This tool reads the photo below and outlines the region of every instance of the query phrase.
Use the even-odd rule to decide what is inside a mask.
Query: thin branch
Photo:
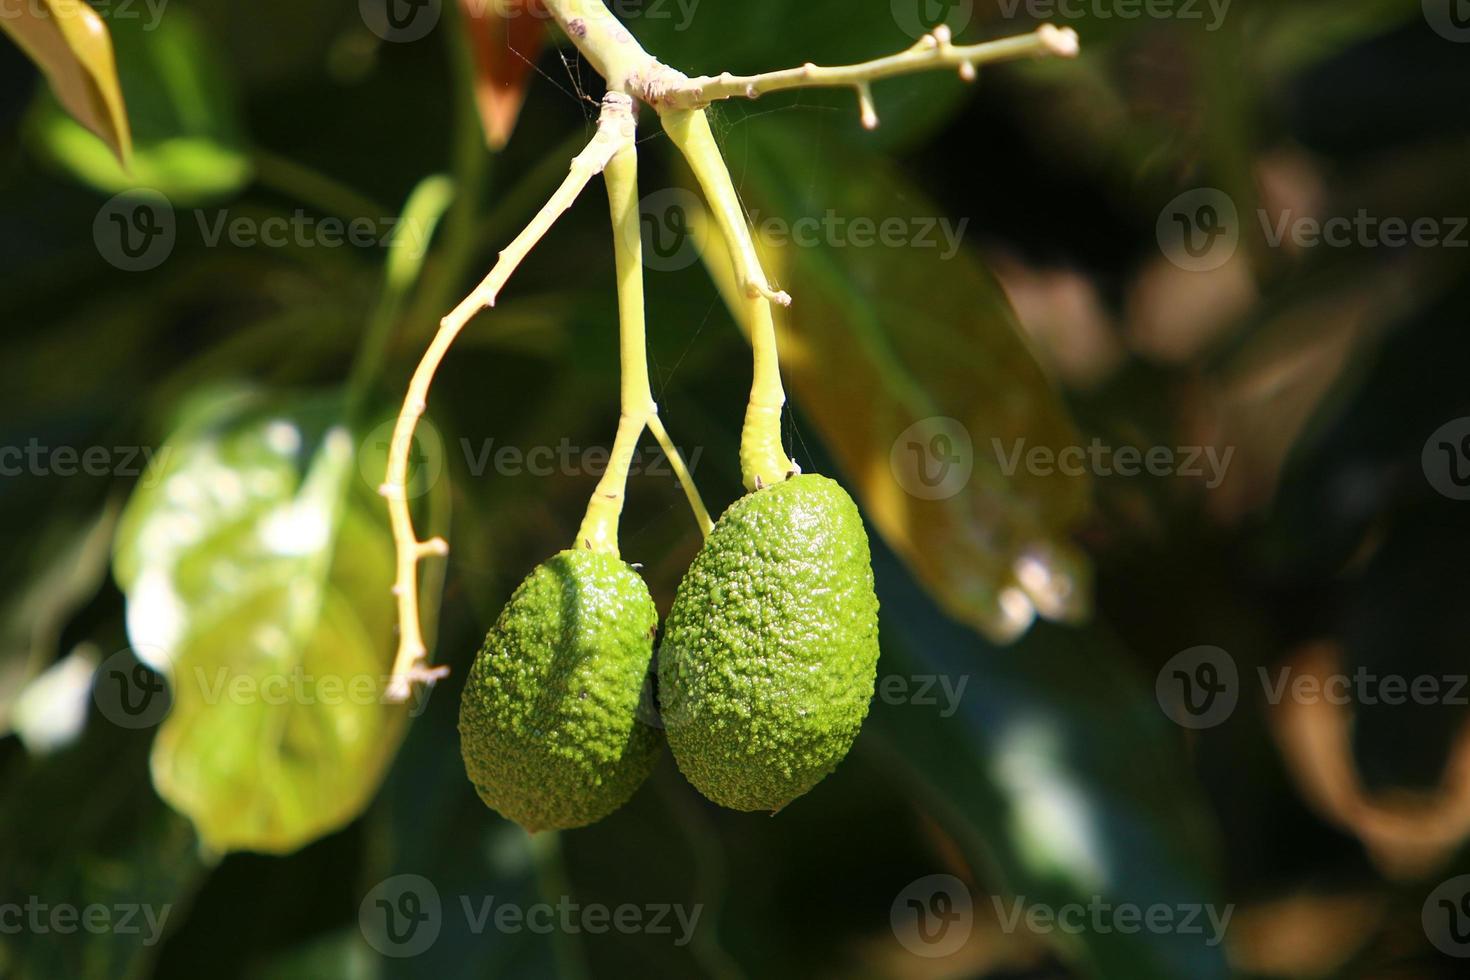
[[[447,555],[448,545],[441,537],[420,541],[414,529],[407,495],[409,454],[418,420],[426,410],[428,393],[437,370],[461,330],[480,310],[493,305],[505,282],[560,215],[567,210],[594,176],[601,172],[618,151],[634,142],[631,98],[611,92],[605,99],[596,135],[572,163],[567,178],[527,226],[502,253],[487,277],[441,322],[439,330],[414,372],[391,439],[386,478],[379,492],[387,498],[396,552],[396,576],[394,588],[398,608],[400,629],[398,648],[387,694],[392,701],[406,701],[415,682],[431,682],[447,673],[447,667],[429,668],[419,615],[418,565],[425,557]]]
[[[1080,47],[1075,30],[1047,24],[1028,34],[970,45],[954,45],[949,27],[940,26],[904,52],[854,65],[821,68],[810,63],[797,68],[745,76],[726,74],[691,78],[662,94],[658,108],[695,108],[724,99],[742,97],[754,99],[771,92],[802,88],[827,87],[850,87],[857,91],[865,128],[874,129],[878,123],[871,96],[871,83],[880,79],[942,68],[957,69],[966,81],[975,79],[978,65],[1035,56],[1075,57]]]
[[[710,515],[679,449],[671,440],[656,410],[647,418],[647,426],[664,452],[683,490],[703,537],[708,537],[713,525]]]

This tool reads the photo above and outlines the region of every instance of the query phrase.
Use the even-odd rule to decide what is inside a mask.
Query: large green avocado
[[[625,803],[650,772],[661,744],[645,694],[658,615],[643,578],[615,556],[569,549],[538,566],[513,594],[476,658],[462,696],[459,725],[465,769],[483,802],[531,831],[580,827],[601,819]]]
[[[744,811],[776,811],[813,787],[845,757],[866,716],[873,693],[878,655],[877,606],[867,538],[855,503],[835,481],[806,474],[744,496],[722,515],[679,587],[659,652],[659,697],[667,737],[681,771],[700,792],[718,804]]]

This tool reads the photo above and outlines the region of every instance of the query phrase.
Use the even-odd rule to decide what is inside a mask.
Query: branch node
[[[1045,48],[1052,54],[1060,57],[1071,58],[1076,57],[1080,50],[1080,42],[1076,31],[1071,27],[1061,28],[1051,24],[1045,24],[1037,29],[1037,36]]]
[[[871,131],[878,127],[879,121],[872,95],[871,85],[864,81],[856,86],[860,108],[862,125],[866,129]]]

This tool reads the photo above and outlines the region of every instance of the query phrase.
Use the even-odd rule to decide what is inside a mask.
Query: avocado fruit
[[[815,786],[846,756],[867,714],[874,691],[878,656],[877,603],[867,537],[856,505],[838,483],[819,475],[800,475],[743,496],[722,515],[679,586],[658,654],[659,702],[666,735],[680,770],[701,793],[718,804],[741,811],[777,811]]]
[[[536,568],[511,596],[474,661],[462,695],[459,722],[462,753],[468,775],[482,801],[530,831],[581,827],[602,819],[626,802],[651,771],[663,742],[652,711],[650,668],[658,614],[646,584],[636,571],[612,554],[578,549],[561,552]]]

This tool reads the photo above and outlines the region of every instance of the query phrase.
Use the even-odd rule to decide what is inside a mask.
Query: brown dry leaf
[[[90,7],[74,0],[41,0],[37,3],[17,4],[8,16],[0,17],[0,26],[42,71],[61,105],[79,122],[105,142],[125,168],[131,156],[131,137],[124,99],[118,78],[110,34],[101,17]]]
[[[1328,819],[1357,836],[1381,870],[1392,878],[1411,879],[1423,876],[1448,859],[1470,835],[1470,725],[1462,730],[1450,753],[1437,793],[1400,792],[1373,797],[1367,794],[1356,770],[1351,747],[1351,711],[1327,698],[1284,698],[1272,713],[1272,728],[1287,764],[1307,801]],[[1315,678],[1319,685],[1342,672],[1340,651],[1333,643],[1321,642],[1299,651],[1291,668],[1294,678]]]
[[[1033,449],[1052,456],[1082,443],[1054,386],[1038,365],[999,286],[979,261],[962,247],[951,219],[882,161],[847,148],[821,160],[821,185],[791,179],[791,172],[813,172],[811,135],[777,120],[765,120],[742,149],[740,161],[747,206],[769,209],[755,222],[769,273],[796,298],[791,309],[777,312],[778,341],[791,394],[814,425],[879,532],[946,612],[997,642],[1009,642],[1025,632],[1036,616],[1067,621],[1083,620],[1091,609],[1088,563],[1068,538],[1091,507],[1087,475],[1027,462]],[[695,214],[689,217],[696,241],[703,241],[705,262],[737,319],[744,314],[724,241]],[[773,241],[776,222],[790,233],[784,246]]]
[[[545,39],[547,14],[539,0],[460,0],[465,26],[470,38],[475,70],[475,96],[487,145],[492,150],[500,150],[509,141],[524,102],[531,72]]]

